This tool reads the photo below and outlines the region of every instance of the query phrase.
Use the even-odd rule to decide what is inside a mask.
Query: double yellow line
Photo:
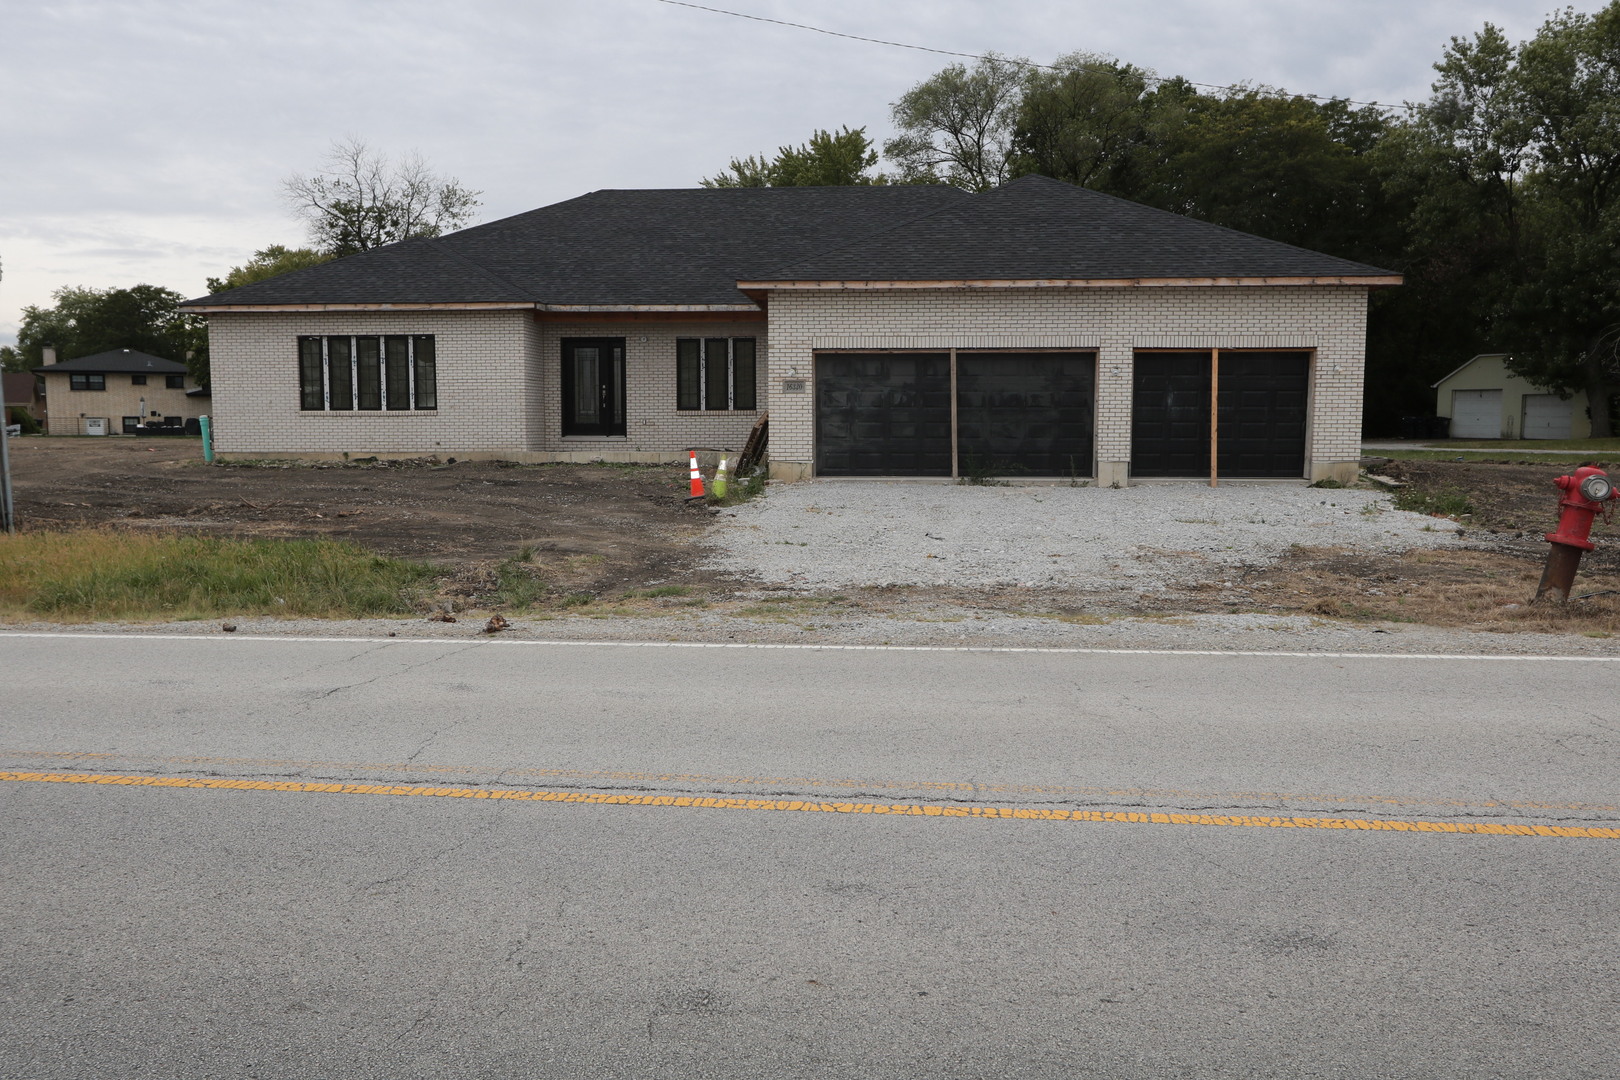
[[[869,814],[920,817],[1261,828],[1276,828],[1603,839],[1620,839],[1620,827],[1511,824],[1495,822],[1455,822],[1329,817],[1233,815],[1147,811],[1112,811],[984,806],[968,804],[889,803],[600,792],[520,790],[412,785],[374,784],[0,771],[0,781],[168,788],[480,799],[598,805],[743,810],[801,813]]]

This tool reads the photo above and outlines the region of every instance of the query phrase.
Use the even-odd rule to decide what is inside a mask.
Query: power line
[[[841,32],[801,23],[749,14],[677,0],[656,0],[661,3],[753,21],[811,31],[828,36],[953,57],[1001,62],[1024,67],[1051,70],[1064,70],[1055,65],[1042,64],[1022,59],[949,50]],[[1316,101],[1344,100],[1347,104],[1387,109],[1411,111],[1412,106],[1404,104],[1390,104],[1306,93],[1292,94],[1281,90],[1274,92],[1281,96],[1298,97]],[[1182,79],[1187,84],[1206,89],[1224,91],[1253,89],[1242,84],[1215,84]],[[1157,84],[1174,81],[1168,78],[1143,73],[1144,81]],[[1078,70],[1099,73],[1112,73],[1105,69],[1082,66]]]

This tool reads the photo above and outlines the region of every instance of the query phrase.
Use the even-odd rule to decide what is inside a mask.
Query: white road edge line
[[[457,638],[335,637],[308,636],[98,633],[92,632],[0,631],[0,639],[11,638],[210,642],[333,643],[463,646],[721,649],[804,651],[985,653],[1176,657],[1180,656],[1376,660],[1491,661],[1598,663],[1620,663],[1620,656],[1525,655],[1519,654],[1441,654],[1109,648],[921,645],[853,645],[798,643],[611,641],[494,638]]]

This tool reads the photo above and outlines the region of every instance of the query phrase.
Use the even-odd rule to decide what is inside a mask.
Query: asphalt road
[[[1620,857],[1616,698],[1620,664],[1603,661],[591,646],[515,643],[0,636],[0,1077],[1200,1077],[1605,1077],[1620,1075]]]

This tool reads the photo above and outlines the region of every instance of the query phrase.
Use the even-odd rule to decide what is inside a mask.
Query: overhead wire
[[[1074,70],[1012,57],[950,50],[842,32],[802,23],[739,12],[680,0],[655,0],[660,3],[774,25],[810,31],[828,36],[910,50],[960,58],[991,61],[1044,70]],[[1347,104],[1393,110],[1409,111],[1414,107],[1408,104],[1393,104],[1306,93],[1295,93],[1279,89],[1270,91],[1280,96],[1303,98],[1316,101],[1343,101]],[[1178,80],[1200,88],[1220,91],[1251,90],[1256,88],[1243,84],[1216,84],[1175,77],[1164,77],[1141,72],[1144,81],[1157,85]],[[1098,73],[1111,73],[1108,69],[1077,65],[1079,70]]]

